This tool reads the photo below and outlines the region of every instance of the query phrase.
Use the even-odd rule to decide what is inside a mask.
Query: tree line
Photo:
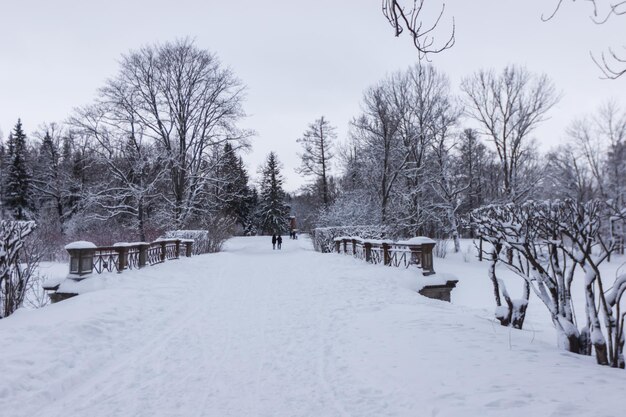
[[[288,214],[276,154],[269,155],[258,190],[250,182],[241,154],[247,150],[252,132],[240,127],[244,113],[245,85],[213,54],[195,46],[191,40],[184,39],[158,45],[149,45],[121,57],[120,71],[100,88],[93,103],[80,107],[62,124],[45,124],[28,139],[20,120],[0,147],[0,161],[2,217],[18,220],[37,220],[39,236],[55,248],[72,239],[89,240],[103,244],[132,240],[145,241],[157,238],[164,230],[205,229],[228,236],[238,227],[241,233],[274,232],[287,227],[275,220],[267,220],[278,212],[285,218]]]
[[[534,132],[560,98],[555,86],[547,76],[533,73],[521,66],[508,66],[500,71],[482,70],[463,78],[458,95],[453,94],[447,76],[432,65],[419,65],[394,73],[365,90],[361,104],[362,112],[351,121],[348,139],[342,144],[338,144],[332,127],[324,117],[312,124],[301,140],[304,144],[303,167],[312,180],[305,193],[317,209],[311,222],[318,226],[383,225],[395,236],[425,235],[454,240],[455,251],[459,251],[459,236],[473,234],[472,228],[464,228],[464,221],[472,210],[493,203],[517,203],[533,199],[571,198],[582,202],[597,198],[624,202],[626,165],[626,112],[614,102],[605,103],[596,113],[573,121],[564,133],[566,142],[542,155]],[[328,169],[332,165],[339,175],[331,176]]]
[[[626,275],[618,269],[615,278],[602,273],[603,264],[623,245],[626,234],[626,111],[610,100],[594,113],[574,120],[564,132],[565,142],[542,154],[535,133],[559,99],[554,83],[544,75],[533,73],[521,66],[508,66],[500,71],[482,70],[463,78],[458,95],[453,94],[447,77],[433,66],[420,64],[390,75],[364,91],[360,114],[352,119],[347,140],[343,145],[333,142],[333,130],[325,118],[318,119],[303,136],[303,167],[315,162],[317,169],[306,169],[312,180],[304,194],[313,203],[312,222],[318,226],[359,226],[376,227],[390,238],[424,235],[440,239],[438,246],[445,248],[445,240],[452,239],[455,251],[460,251],[460,236],[479,237],[487,243],[478,247],[486,262],[486,273],[493,286],[496,319],[503,325],[522,329],[531,293],[543,303],[552,318],[560,347],[571,352],[595,356],[598,364],[625,368],[626,316],[620,303],[626,290]],[[515,295],[500,277],[500,264],[521,280],[521,292]],[[583,295],[579,298],[572,295],[572,281],[583,278]],[[339,174],[330,178],[327,168],[337,154]],[[576,302],[584,313],[584,317],[576,317]],[[326,194],[327,184],[332,184],[330,199]],[[323,141],[321,131],[328,132]]]

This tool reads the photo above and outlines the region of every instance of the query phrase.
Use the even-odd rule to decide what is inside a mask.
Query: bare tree
[[[446,76],[431,65],[420,65],[414,66],[395,76],[392,90],[395,106],[401,121],[399,132],[403,152],[408,158],[402,173],[402,179],[397,190],[400,219],[404,224],[397,225],[404,229],[404,234],[417,235],[424,233],[423,227],[426,222],[438,216],[433,212],[439,209],[433,205],[431,184],[436,183],[442,185],[437,175],[431,175],[438,170],[431,157],[435,149],[444,150],[446,145],[440,148],[435,142],[447,142],[458,119],[459,114],[450,92],[449,82]],[[440,155],[443,159],[448,156]]]
[[[494,144],[500,163],[503,193],[507,200],[516,201],[528,194],[533,184],[521,178],[522,171],[533,155],[533,150],[530,135],[533,131],[545,118],[547,112],[557,103],[558,99],[553,83],[544,75],[533,75],[523,67],[507,66],[499,76],[492,71],[482,70],[462,80],[461,88],[466,96],[466,114],[480,124],[482,133]]]
[[[297,172],[307,176],[312,176],[315,180],[314,187],[321,188],[320,192],[322,199],[323,206],[327,208],[331,200],[329,185],[329,179],[330,163],[334,156],[333,151],[333,142],[336,138],[335,128],[331,125],[329,121],[322,116],[309,125],[308,129],[304,133],[302,137],[296,140],[303,146],[303,153],[299,155],[302,163]]]
[[[614,102],[610,101],[604,104],[595,115],[584,117],[574,121],[566,131],[570,141],[569,147],[577,159],[577,163],[584,167],[580,168],[588,171],[596,193],[601,197],[607,199],[614,199],[621,205],[626,199],[626,182],[624,178],[626,174],[626,113]]]
[[[351,156],[348,160],[348,182],[353,195],[358,195],[361,202],[373,202],[379,207],[380,223],[386,226],[395,234],[405,236],[425,233],[426,224],[444,223],[450,234],[458,233],[458,225],[454,221],[457,216],[448,216],[453,212],[457,202],[450,203],[449,198],[455,199],[460,195],[450,181],[441,182],[442,175],[447,176],[450,166],[448,162],[449,140],[459,113],[450,94],[447,77],[429,65],[417,65],[406,70],[394,73],[366,92],[364,97],[361,116],[353,121]],[[435,150],[440,151],[439,165],[445,173],[433,177]],[[353,193],[359,187],[363,192]],[[433,185],[438,188],[433,194]]]
[[[459,212],[469,189],[471,185],[471,181],[458,175],[458,171],[455,172],[455,166],[458,162],[453,153],[454,148],[458,145],[457,140],[457,136],[449,133],[448,129],[454,121],[451,119],[446,121],[442,121],[442,126],[446,126],[435,136],[432,145],[432,152],[434,168],[431,179],[432,187],[439,199],[434,203],[445,213],[448,235],[452,237],[455,254],[460,251],[460,226]],[[450,116],[456,116],[453,112]],[[447,117],[443,115],[440,117]]]
[[[580,147],[575,143],[570,142],[566,144],[562,145],[551,151],[546,156],[546,166],[544,178],[542,182],[542,193],[545,198],[555,198],[564,199],[569,198],[583,202],[588,201],[599,196],[597,183],[589,167],[584,154],[580,152]]]
[[[408,159],[408,155],[397,155],[398,149],[398,133],[400,120],[389,95],[388,80],[367,90],[363,100],[363,114],[351,122],[353,129],[351,134],[354,144],[359,150],[363,163],[362,168],[369,170],[370,187],[379,199],[380,215],[381,223],[386,224],[389,204],[391,200],[393,187]]]
[[[159,45],[147,46],[122,57],[120,73],[100,90],[100,100],[128,112],[133,122],[147,139],[151,139],[165,157],[164,166],[168,173],[171,193],[169,201],[171,208],[170,221],[173,227],[180,228],[193,216],[203,212],[203,205],[199,203],[211,179],[212,166],[206,159],[215,145],[222,145],[227,141],[234,143],[244,143],[250,132],[239,129],[236,123],[245,115],[242,109],[244,87],[231,71],[223,67],[216,56],[195,46],[191,40],[185,39]]]
[[[146,241],[146,230],[147,214],[150,204],[156,199],[164,200],[161,184],[165,175],[162,165],[167,159],[151,139],[144,134],[145,129],[137,119],[135,108],[137,104],[134,100],[130,89],[117,85],[118,90],[104,89],[95,104],[78,109],[75,116],[70,119],[77,133],[86,138],[89,144],[91,163],[105,168],[108,175],[91,185],[85,192],[85,202],[89,207],[89,217],[104,221],[114,218],[131,218],[130,222],[137,233],[137,238],[141,241]],[[161,201],[163,207],[165,202]]]

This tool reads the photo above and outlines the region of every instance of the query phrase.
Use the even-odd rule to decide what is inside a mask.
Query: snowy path
[[[36,311],[21,311],[11,318],[0,321],[0,415],[4,417],[33,416],[164,416],[308,416],[312,417],[371,416],[625,416],[624,408],[616,408],[626,382],[626,372],[597,367],[590,358],[567,354],[535,339],[532,332],[514,332],[494,325],[479,311],[426,299],[413,292],[416,271],[405,271],[368,265],[345,256],[313,253],[307,241],[285,241],[283,251],[272,251],[268,239],[241,238],[230,241],[225,252],[176,261],[107,278],[106,288]]]

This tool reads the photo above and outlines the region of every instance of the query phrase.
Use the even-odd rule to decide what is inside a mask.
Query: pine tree
[[[6,150],[4,144],[0,137],[0,219],[4,219],[5,215],[5,208],[4,204],[5,200],[5,189],[6,167],[6,157],[7,159]]]
[[[282,187],[283,179],[280,169],[280,164],[274,152],[270,152],[267,158],[266,163],[262,168],[262,177],[258,211],[259,211],[259,221],[261,230],[266,233],[281,234],[287,232],[289,208],[285,202],[286,195]]]
[[[252,187],[250,191],[250,195],[247,201],[247,214],[244,221],[243,230],[245,236],[253,236],[258,233],[259,225],[258,213],[259,197],[258,192],[256,188]]]
[[[11,211],[15,220],[26,220],[32,217],[32,210],[33,206],[31,189],[32,177],[27,161],[28,157],[28,151],[26,145],[26,136],[22,128],[21,120],[18,120],[13,132],[9,135],[9,139],[7,157],[7,167],[5,197],[5,202],[7,209]]]
[[[60,158],[59,147],[53,137],[55,130],[46,129],[40,144],[35,168],[33,178],[33,184],[39,209],[53,208],[57,213],[59,220],[63,215],[62,200],[60,190],[60,182],[61,178],[60,171]]]
[[[459,146],[459,159],[457,168],[460,175],[465,176],[465,181],[470,184],[466,192],[466,197],[463,211],[468,212],[483,205],[485,202],[487,191],[485,170],[491,159],[492,159],[487,148],[480,139],[477,132],[471,129],[465,129],[460,137]]]
[[[251,191],[248,182],[248,175],[242,159],[237,154],[230,143],[227,142],[224,146],[222,158],[218,168],[219,176],[217,180],[219,187],[219,196],[222,214],[234,217],[239,224],[245,228],[250,213],[251,197]]]
[[[77,213],[81,209],[82,181],[82,171],[79,167],[80,153],[74,153],[74,139],[72,133],[68,131],[68,134],[64,136],[61,149],[60,169],[64,176],[65,188],[63,200],[63,204],[67,207],[66,217],[70,217]]]

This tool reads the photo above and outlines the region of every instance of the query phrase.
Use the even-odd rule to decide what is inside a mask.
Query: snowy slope
[[[314,253],[306,240],[284,241],[282,251],[272,251],[269,238],[239,238],[231,240],[223,253],[178,260],[145,269],[107,277],[100,289],[36,311],[21,311],[0,322],[0,416],[5,417],[32,416],[269,416],[335,417],[340,416],[624,416],[622,396],[626,381],[626,372],[596,366],[591,358],[561,352],[531,331],[512,331],[494,324],[481,309],[429,300],[416,294],[418,272],[369,265],[346,256]]]

